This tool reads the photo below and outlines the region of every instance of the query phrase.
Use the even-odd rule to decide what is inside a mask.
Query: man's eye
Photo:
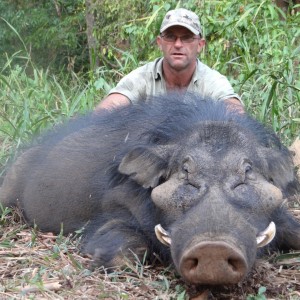
[[[194,38],[192,36],[186,35],[184,36],[182,36],[181,39],[182,42],[192,42]]]
[[[173,41],[177,39],[176,38],[173,34],[168,34],[164,36],[165,38],[165,39]]]

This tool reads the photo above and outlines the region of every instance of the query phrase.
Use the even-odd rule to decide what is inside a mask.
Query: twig
[[[42,290],[55,290],[55,291],[59,290],[62,286],[59,282],[53,282],[49,283],[43,283],[40,287],[36,286],[32,286],[18,287],[16,289],[23,294],[34,292],[38,292]]]

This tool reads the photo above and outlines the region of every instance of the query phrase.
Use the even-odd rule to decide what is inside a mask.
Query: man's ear
[[[122,160],[120,164],[118,169],[120,173],[127,175],[132,179],[141,185],[145,188],[153,188],[157,186],[161,177],[164,177],[166,174],[167,164],[165,160],[164,160],[156,154],[150,151],[149,149],[141,147],[137,147],[125,155]]]
[[[200,38],[198,44],[197,53],[199,54],[205,46],[206,44],[206,42],[204,38]]]
[[[156,41],[158,46],[161,51],[162,51],[161,40],[162,40],[161,36],[157,36]]]

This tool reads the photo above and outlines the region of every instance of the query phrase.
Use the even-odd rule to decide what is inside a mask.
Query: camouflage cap
[[[178,8],[180,9],[171,10],[166,14],[161,25],[160,32],[161,33],[170,27],[175,26],[182,26],[188,29],[196,35],[200,34],[201,35],[202,35],[202,31],[199,19],[197,15],[193,12],[183,8]]]

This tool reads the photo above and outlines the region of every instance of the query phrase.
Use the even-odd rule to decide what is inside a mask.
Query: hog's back
[[[16,161],[8,171],[0,191],[1,203],[5,206],[19,206],[30,225],[37,224],[41,230],[58,232],[62,229],[66,233],[79,229],[96,214],[101,212],[101,199],[106,191],[108,183],[105,173],[110,161],[114,159],[116,148],[114,144],[114,139],[105,134],[102,127],[92,125],[73,132],[55,141],[43,143],[24,152]],[[117,135],[122,135],[122,129]]]

